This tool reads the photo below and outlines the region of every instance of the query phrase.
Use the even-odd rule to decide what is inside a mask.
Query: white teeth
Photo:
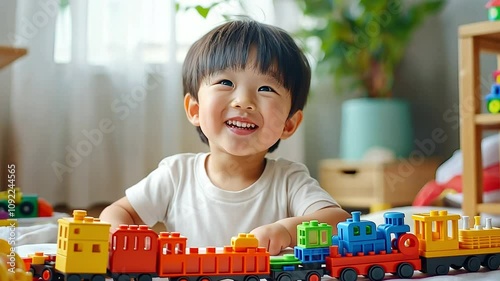
[[[226,123],[231,126],[231,125],[234,126],[242,128],[252,128],[252,129],[256,127],[256,125],[254,124],[238,121],[230,120],[229,119]]]

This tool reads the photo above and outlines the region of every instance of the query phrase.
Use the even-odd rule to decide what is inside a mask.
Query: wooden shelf
[[[500,203],[482,203],[477,205],[477,208],[480,213],[486,213],[493,214],[497,213],[498,214],[500,210]]]
[[[17,59],[27,54],[27,50],[23,48],[16,48],[5,46],[0,46],[0,69],[8,65]]]
[[[475,123],[478,125],[483,127],[483,129],[492,130],[500,130],[500,114],[496,114],[482,113],[484,114],[479,114],[475,115]]]
[[[481,104],[485,100],[481,98],[479,77],[480,73],[480,52],[490,52],[497,55],[497,69],[500,69],[500,21],[487,21],[459,26],[459,66],[460,112],[461,125],[460,130],[460,141],[463,158],[463,173],[462,177],[463,187],[463,202],[462,207],[464,215],[469,216],[473,225],[472,217],[480,213],[500,214],[500,203],[483,203],[483,181],[482,152],[481,143],[483,130],[500,130],[500,114],[486,114],[480,112]]]

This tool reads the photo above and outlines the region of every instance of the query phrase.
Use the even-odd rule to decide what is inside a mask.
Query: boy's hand
[[[284,249],[290,246],[291,242],[292,242],[290,234],[284,226],[279,223],[273,223],[258,227],[251,231],[259,241],[259,246],[267,248],[271,255],[276,255],[280,253]]]

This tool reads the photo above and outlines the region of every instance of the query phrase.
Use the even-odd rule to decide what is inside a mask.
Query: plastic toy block
[[[297,246],[304,248],[315,248],[326,247],[331,246],[331,239],[333,227],[325,223],[320,223],[316,220],[313,220],[309,222],[304,222],[297,226]]]
[[[493,84],[491,87],[490,93],[488,93],[485,97],[486,105],[488,112],[495,114],[500,112],[500,84]],[[497,79],[500,79],[499,76],[497,76]]]
[[[491,22],[492,21],[500,20],[500,1],[498,0],[490,0],[485,6],[487,9],[488,7],[488,18]]]
[[[295,248],[294,246],[294,254],[298,259],[304,263],[324,263],[325,259],[329,254],[329,249],[328,247],[320,248],[304,248],[296,246]]]
[[[18,226],[18,222],[17,219],[0,219],[0,227],[16,227]]]
[[[82,274],[86,273],[105,274],[109,255],[109,236],[110,224],[102,222],[92,217],[88,217],[86,211],[82,210],[74,210],[72,218],[63,218],[58,220],[58,227],[57,254],[55,268],[59,271],[65,273],[77,273]]]
[[[120,225],[112,235],[111,242],[111,250],[109,264],[109,271],[114,272],[143,273],[154,273],[156,270],[156,263],[150,261],[156,260],[158,248],[158,235],[146,225]]]
[[[448,214],[447,211],[432,211],[427,214],[413,214],[415,234],[420,242],[420,251],[422,256],[427,256],[432,255],[429,253],[434,251],[439,252],[450,250],[456,250],[459,248],[458,243],[458,221],[461,217],[455,214]],[[452,229],[448,229],[450,225]]]
[[[238,252],[247,252],[247,249],[254,249],[258,247],[259,242],[257,238],[252,234],[241,233],[236,237],[232,237],[231,241],[231,245],[233,249],[233,251]]]
[[[49,257],[42,252],[36,252],[33,254],[29,254],[28,257],[30,257],[32,261],[31,263],[34,264],[44,264],[47,259],[48,261]]]
[[[301,261],[293,254],[285,254],[282,256],[275,256],[271,257],[270,262],[271,269],[277,270],[281,270],[283,266],[288,266],[293,265],[293,266],[301,264]]]

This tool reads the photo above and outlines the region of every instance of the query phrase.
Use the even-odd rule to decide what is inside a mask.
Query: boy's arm
[[[333,227],[333,233],[336,233],[336,228],[338,223],[341,222],[346,221],[347,218],[350,218],[350,214],[341,208],[332,206],[321,209],[310,214],[303,216],[286,218],[276,222],[286,228],[291,237],[291,243],[287,246],[292,247],[297,244],[297,226],[303,222],[307,222],[312,220],[316,220],[322,223],[327,223]]]
[[[135,225],[141,225],[145,224],[133,208],[129,201],[126,197],[122,197],[122,198],[116,201],[104,209],[101,213],[99,217],[101,221],[107,222],[111,224],[111,229],[113,230],[117,228],[120,224]]]
[[[307,221],[316,220],[323,223],[327,223],[333,226],[335,231],[338,223],[346,220],[350,215],[345,211],[339,207],[332,206],[321,209],[305,216],[293,217],[283,219],[271,224],[261,226],[251,231],[259,240],[259,246],[267,248],[271,255],[276,255],[286,248],[295,246],[297,241],[297,225]]]

